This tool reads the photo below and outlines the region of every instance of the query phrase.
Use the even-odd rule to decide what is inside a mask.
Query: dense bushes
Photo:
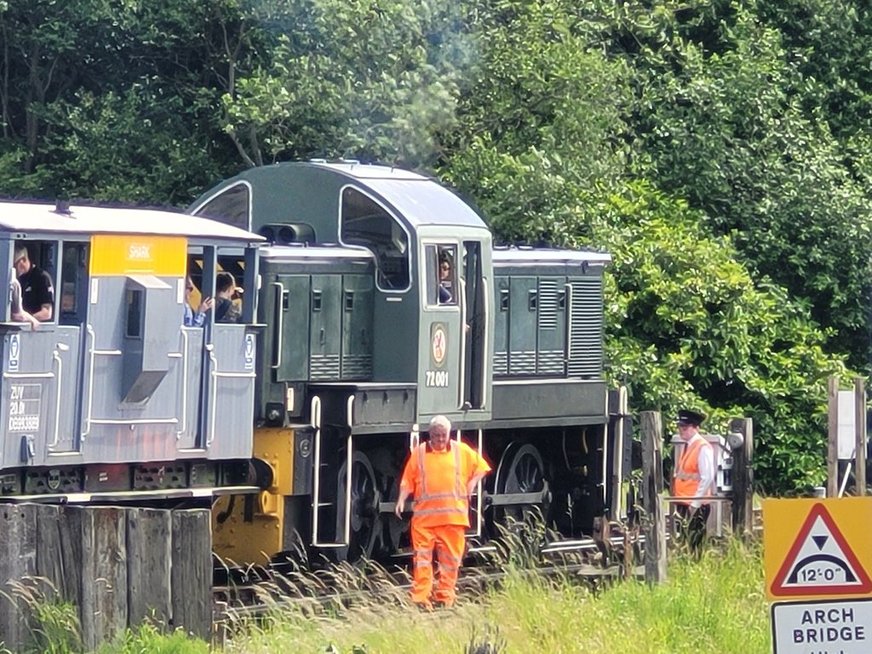
[[[711,411],[715,427],[729,415],[750,415],[757,424],[758,478],[767,491],[787,491],[819,483],[823,476],[825,377],[847,365],[865,371],[869,357],[869,259],[872,210],[872,103],[867,82],[872,39],[867,3],[846,0],[834,6],[820,0],[665,0],[621,2],[556,0],[410,4],[401,0],[185,1],[153,5],[35,1],[0,4],[0,69],[0,193],[51,198],[60,195],[182,206],[213,180],[247,165],[314,156],[386,161],[437,173],[479,206],[501,240],[606,248],[614,257],[608,292],[610,375],[631,387],[634,408],[671,410],[689,402]]]

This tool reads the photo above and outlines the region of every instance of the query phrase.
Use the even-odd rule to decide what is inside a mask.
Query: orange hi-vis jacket
[[[415,502],[412,521],[424,527],[433,527],[445,525],[456,525],[469,526],[467,485],[476,474],[491,471],[490,465],[474,450],[463,442],[449,441],[448,447],[440,452],[434,450],[426,443],[421,444],[412,452],[401,479],[401,488],[411,489]]]
[[[701,478],[699,466],[699,456],[703,447],[711,447],[704,437],[697,435],[685,446],[684,451],[679,459],[673,479],[673,496],[678,497],[692,498],[697,496]],[[702,495],[707,496],[711,495],[711,488],[707,488]],[[691,499],[685,503],[690,504]]]

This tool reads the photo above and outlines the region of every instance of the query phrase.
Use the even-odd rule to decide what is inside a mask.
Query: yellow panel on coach
[[[91,276],[120,276],[134,274],[149,274],[157,276],[184,276],[187,268],[187,238],[174,236],[97,234],[91,238],[92,245],[89,271]]]
[[[216,553],[224,559],[237,563],[269,563],[270,556],[287,549],[283,541],[284,525],[284,496],[292,495],[295,433],[292,428],[258,428],[254,434],[254,457],[268,464],[273,472],[272,486],[256,495],[221,496],[212,509],[213,547]],[[246,521],[246,512],[250,519]]]

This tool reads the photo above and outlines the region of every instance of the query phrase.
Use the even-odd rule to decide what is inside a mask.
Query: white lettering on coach
[[[146,260],[151,258],[150,251],[150,244],[134,243],[129,245],[128,258],[132,260]]]
[[[38,384],[10,384],[10,390],[8,408],[7,432],[34,432],[40,430],[41,395],[42,387]]]

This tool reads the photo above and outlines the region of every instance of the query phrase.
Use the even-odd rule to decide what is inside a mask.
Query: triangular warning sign
[[[813,505],[796,539],[774,579],[771,590],[773,596],[829,595],[863,595],[872,592],[872,582],[824,505],[819,503]]]

